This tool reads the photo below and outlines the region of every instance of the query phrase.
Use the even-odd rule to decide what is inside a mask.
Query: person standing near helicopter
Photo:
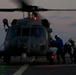
[[[73,61],[73,59],[72,48],[71,44],[68,42],[67,41],[64,45],[64,54],[68,53],[70,55],[70,59],[72,63]]]
[[[52,40],[51,43],[52,41],[51,45],[52,43],[54,47],[57,47],[57,53],[56,51],[57,57],[58,64],[60,61],[60,55],[63,61],[64,64],[65,62],[64,49],[63,40],[59,37],[56,35],[55,34],[55,39],[57,40]]]
[[[73,49],[73,54],[74,62],[76,62],[76,42],[71,38],[68,40],[71,45],[71,46]]]

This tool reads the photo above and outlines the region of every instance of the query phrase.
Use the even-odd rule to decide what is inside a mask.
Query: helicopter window
[[[21,32],[21,28],[12,28],[11,32],[13,37],[18,36],[20,36]]]
[[[29,36],[29,34],[30,28],[22,28],[22,36]]]
[[[32,28],[31,31],[31,36],[40,37],[44,37],[45,35],[45,30],[41,28]]]
[[[17,28],[16,30],[15,28],[15,34],[16,36],[20,36],[21,32],[21,28]]]
[[[8,38],[12,38],[18,36],[20,36],[21,32],[21,28],[11,28],[8,30],[7,37]]]

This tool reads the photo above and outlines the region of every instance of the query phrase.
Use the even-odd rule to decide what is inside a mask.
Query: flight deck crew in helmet
[[[71,63],[73,60],[72,51],[72,47],[70,43],[68,42],[67,41],[64,45],[64,54],[68,53],[70,55]]]
[[[76,42],[71,38],[67,41],[70,42],[71,46],[73,49],[74,50],[73,53],[74,62],[76,62]]]
[[[57,53],[56,51],[57,57],[57,61],[60,62],[60,57],[59,57],[60,55],[63,61],[64,64],[65,62],[64,49],[63,40],[59,37],[56,35],[55,34],[55,39],[57,39],[52,41],[53,43],[57,48]]]

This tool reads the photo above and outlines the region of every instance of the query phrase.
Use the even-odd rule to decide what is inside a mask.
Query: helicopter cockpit
[[[25,37],[29,36],[32,37],[30,36],[40,37],[44,37],[45,31],[44,33],[44,29],[39,26],[35,25],[31,27],[19,27],[13,26],[8,29],[7,37],[8,36],[9,37],[10,35],[11,38],[16,37]]]
[[[9,47],[13,48],[10,50],[13,51],[11,50],[16,48],[18,51],[18,52],[15,50],[15,53],[20,53],[19,52],[19,50],[22,46],[22,50],[24,47],[25,51],[24,52],[28,53],[32,53],[36,54],[34,53],[35,51],[37,55],[38,52],[40,56],[40,52],[41,53],[45,54],[46,52],[45,53],[47,46],[44,50],[44,47],[42,52],[39,48],[40,47],[42,46],[40,46],[41,44],[44,45],[45,48],[46,44],[46,40],[48,43],[48,38],[47,29],[46,31],[45,27],[43,27],[41,23],[38,22],[42,22],[40,20],[34,21],[35,20],[26,19],[22,19],[20,20],[21,19],[17,20],[16,24],[11,26],[10,28],[9,26],[7,33],[5,41],[5,49],[11,49]],[[35,45],[37,47],[32,47]]]

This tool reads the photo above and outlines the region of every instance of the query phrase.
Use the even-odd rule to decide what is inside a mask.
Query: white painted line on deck
[[[23,72],[28,68],[29,64],[26,64],[24,65],[17,71],[12,75],[22,75]],[[36,59],[34,57],[30,62],[32,62]]]
[[[30,64],[26,64],[24,65],[17,71],[12,75],[20,75],[26,70],[29,65]]]

